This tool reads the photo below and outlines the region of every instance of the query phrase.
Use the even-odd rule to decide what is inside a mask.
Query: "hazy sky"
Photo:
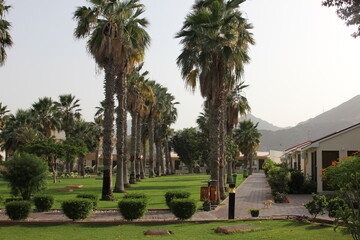
[[[245,69],[244,81],[251,86],[245,91],[254,115],[281,127],[292,126],[326,111],[359,94],[360,69],[359,65],[360,39],[354,39],[349,35],[356,29],[345,26],[344,22],[337,17],[334,9],[322,7],[320,0],[247,0],[240,8],[254,26],[253,33],[257,44],[250,49],[251,62]],[[103,74],[98,70],[94,61],[85,49],[86,40],[76,40],[73,36],[75,22],[72,17],[76,7],[87,3],[83,0],[9,0],[5,2],[13,7],[5,17],[12,23],[11,33],[15,45],[7,51],[8,57],[4,67],[0,67],[0,101],[14,113],[19,108],[27,109],[40,97],[49,96],[56,100],[58,95],[72,93],[80,100],[83,115],[86,120],[91,121],[96,107],[103,98]],[[179,129],[196,125],[195,121],[201,110],[203,100],[197,90],[194,95],[185,87],[175,60],[182,49],[174,35],[180,30],[185,17],[195,0],[142,0],[146,7],[145,15],[150,23],[148,31],[152,39],[152,43],[146,54],[145,67],[150,73],[150,78],[166,86],[180,104],[178,108],[178,122],[172,127]]]

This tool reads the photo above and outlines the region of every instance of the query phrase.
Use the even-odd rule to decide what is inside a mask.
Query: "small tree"
[[[15,196],[19,195],[25,200],[30,200],[31,196],[36,193],[45,189],[46,183],[46,177],[48,169],[46,163],[40,158],[29,154],[24,153],[15,156],[12,160],[6,162],[5,165],[6,169],[3,173],[4,179],[9,182],[9,185],[11,189],[11,193]]]
[[[327,201],[325,196],[321,196],[316,194],[312,194],[313,200],[306,203],[304,205],[309,212],[310,214],[314,216],[314,220],[319,214],[324,214],[327,206]]]
[[[188,167],[189,171],[189,173],[193,173],[193,168],[197,160],[199,160],[200,156],[199,145],[200,138],[199,134],[196,130],[195,128],[187,128],[180,131],[176,132],[172,140],[172,144],[174,148],[174,150],[178,155],[181,161]]]
[[[356,153],[353,157],[347,157],[343,159],[339,162],[333,162],[331,166],[323,170],[323,179],[337,192],[339,197],[344,200],[346,204],[345,207],[340,207],[336,212],[336,222],[337,226],[344,226],[352,235],[353,239],[360,240],[360,213],[359,209],[360,205],[360,154]]]

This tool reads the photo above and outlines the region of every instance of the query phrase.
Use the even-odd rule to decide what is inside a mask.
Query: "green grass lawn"
[[[198,174],[194,175],[174,175],[155,178],[148,178],[131,186],[132,187],[125,190],[129,193],[132,192],[141,192],[147,194],[150,198],[148,208],[167,208],[165,201],[164,194],[170,190],[178,190],[190,192],[191,194],[190,198],[194,199],[198,201],[198,206],[201,206],[200,197],[200,186],[206,186],[206,184],[200,181],[209,179],[209,175]],[[53,195],[55,199],[55,203],[53,208],[61,208],[61,203],[62,201],[75,198],[77,194],[84,193],[96,193],[101,198],[102,180],[97,180],[94,178],[59,178],[58,183],[53,184],[51,179],[49,179],[47,189],[44,193]],[[0,194],[4,199],[11,197],[6,182],[0,179]],[[98,208],[117,208],[117,201],[99,201]],[[84,185],[84,187],[77,189],[75,187],[73,192],[57,192],[56,189],[66,189],[66,185]],[[117,200],[121,199],[124,194],[113,193]],[[238,174],[237,184],[240,184],[243,180],[242,175]],[[4,205],[0,206],[4,208]]]
[[[255,239],[298,240],[308,240],[312,239],[321,240],[325,240],[352,239],[350,235],[344,235],[338,231],[334,232],[332,227],[308,224],[289,221],[269,221],[259,221],[237,222],[238,221],[215,223],[191,223],[160,225],[134,225],[136,224],[115,226],[109,225],[90,225],[84,224],[80,225],[76,224],[58,225],[31,225],[9,226],[0,226],[0,233],[1,239],[21,240],[25,238],[30,240],[34,239],[39,240],[46,239],[59,240],[57,239],[77,240],[108,239],[106,240],[127,239],[178,239],[195,240],[204,239],[208,240],[215,239],[234,239],[251,240]],[[264,230],[255,232],[239,233],[235,233],[227,235],[214,233],[214,229],[220,226],[230,226],[228,225],[243,224],[266,228]],[[166,236],[144,236],[144,232],[151,229],[170,230],[174,235]]]

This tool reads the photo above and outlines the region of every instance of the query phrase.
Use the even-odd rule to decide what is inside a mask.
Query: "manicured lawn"
[[[206,186],[206,184],[200,181],[209,179],[209,175],[196,174],[198,175],[177,175],[165,176],[157,178],[147,178],[127,189],[127,192],[141,192],[147,194],[150,198],[148,208],[167,208],[165,201],[164,194],[170,190],[176,190],[187,191],[191,193],[190,198],[194,199],[198,201],[198,206],[201,206],[200,197],[200,186]],[[53,184],[51,179],[48,180],[48,189],[43,193],[53,195],[55,199],[55,203],[53,208],[60,208],[62,201],[75,198],[77,194],[84,193],[97,193],[100,199],[101,196],[102,180],[97,180],[94,178],[65,178],[63,179],[58,179],[58,183]],[[0,179],[0,194],[4,199],[11,197],[6,182]],[[98,208],[117,208],[117,201],[110,202],[108,201],[99,201]],[[84,188],[73,188],[74,192],[57,192],[56,189],[67,189],[66,185],[84,185]],[[237,184],[240,184],[243,180],[242,175],[238,174]],[[114,193],[117,200],[121,199],[124,194]]]
[[[106,239],[108,240],[117,239],[184,239],[189,240],[210,239],[234,239],[251,240],[255,239],[298,240],[310,240],[308,239],[325,240],[352,239],[350,235],[343,235],[340,231],[334,232],[333,227],[314,225],[288,221],[258,221],[240,222],[232,221],[234,222],[210,223],[190,223],[162,225],[121,225],[117,226],[101,225],[75,225],[71,224],[65,225],[33,225],[11,226],[0,226],[0,233],[1,239],[21,240],[25,238],[30,240],[34,239],[38,240],[47,239],[55,240],[60,239],[75,240],[90,239]],[[237,224],[243,224],[266,228],[264,230],[255,232],[239,233],[235,233],[227,235],[214,233],[214,229],[220,226],[227,226]],[[150,229],[170,230],[174,234],[170,236],[144,236],[143,233]]]

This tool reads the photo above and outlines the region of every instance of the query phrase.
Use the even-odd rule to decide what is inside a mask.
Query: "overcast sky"
[[[293,126],[332,108],[359,94],[360,70],[359,63],[360,39],[354,39],[349,35],[356,29],[346,26],[336,15],[335,10],[323,7],[320,0],[247,0],[240,8],[254,26],[253,33],[257,44],[250,49],[251,63],[245,67],[244,81],[251,86],[245,91],[254,115],[280,127]],[[0,67],[0,102],[8,106],[13,114],[19,108],[27,109],[40,97],[48,96],[56,100],[58,95],[72,93],[80,100],[83,115],[86,120],[91,121],[95,112],[95,108],[103,98],[103,74],[98,70],[92,57],[86,52],[86,40],[77,40],[72,36],[76,24],[72,17],[76,7],[87,3],[83,0],[8,0],[5,2],[13,7],[5,17],[12,23],[11,33],[15,46],[7,50],[8,58],[4,66]],[[185,88],[180,72],[176,64],[176,59],[182,49],[174,35],[181,29],[184,19],[195,0],[142,0],[146,7],[145,15],[150,23],[148,30],[153,42],[146,53],[145,67],[150,73],[150,78],[157,81],[169,89],[178,102],[178,120],[173,127],[177,129],[194,126],[202,106],[203,100],[197,90],[194,95]]]

